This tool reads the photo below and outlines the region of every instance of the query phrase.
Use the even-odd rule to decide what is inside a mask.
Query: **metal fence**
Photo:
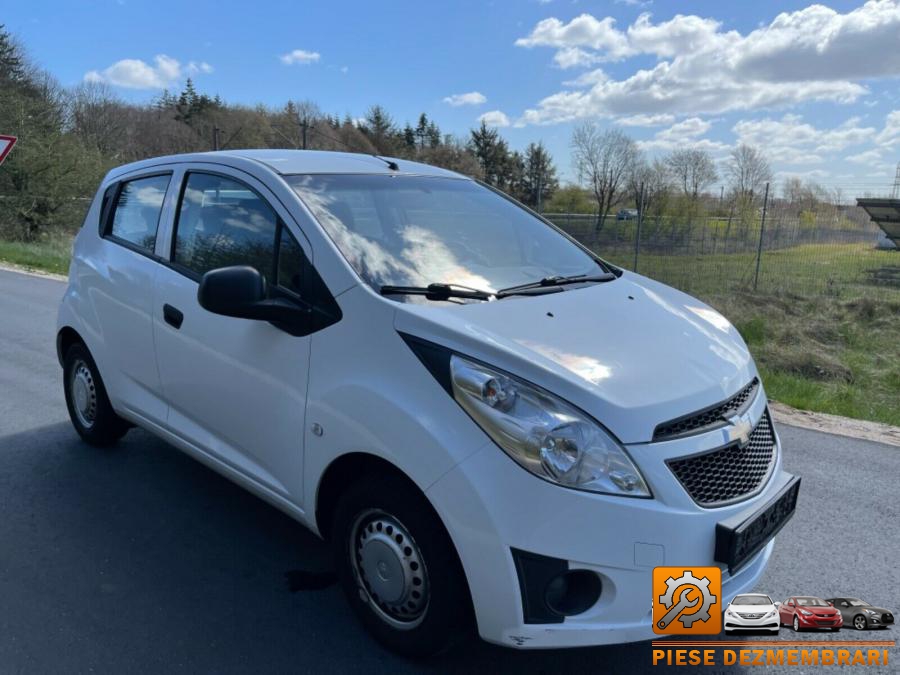
[[[738,215],[726,208],[717,213],[689,216],[656,216],[649,214],[628,218],[611,215],[599,223],[596,215],[544,213],[552,222],[609,261],[702,297],[726,296],[740,291],[807,296],[867,297],[900,298],[900,253],[861,209],[855,206],[820,203],[804,207],[773,200]]]

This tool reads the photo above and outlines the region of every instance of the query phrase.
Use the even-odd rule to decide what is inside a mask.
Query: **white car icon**
[[[766,630],[778,634],[780,626],[777,607],[768,595],[752,593],[737,595],[727,606],[724,613],[724,622],[725,632],[729,634],[743,630]]]

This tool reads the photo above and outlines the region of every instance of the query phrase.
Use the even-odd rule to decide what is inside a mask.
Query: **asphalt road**
[[[64,284],[0,270],[0,673],[119,672],[255,673],[382,672],[660,672],[668,669],[650,667],[650,644],[550,652],[517,652],[475,641],[426,664],[405,662],[380,649],[356,623],[337,588],[291,591],[287,579],[329,570],[325,545],[289,518],[147,433],[135,429],[113,450],[99,451],[81,443],[68,423],[54,348],[55,312]],[[759,588],[780,600],[791,594],[855,595],[900,613],[900,509],[896,489],[900,463],[899,448],[781,426],[787,469],[804,477],[798,512],[782,533],[770,566]],[[842,631],[839,639],[894,639],[898,630],[870,632]],[[814,640],[831,634],[793,634],[783,628],[782,636]],[[712,673],[716,669],[680,667],[671,671]],[[893,649],[891,658],[900,662],[900,650]]]

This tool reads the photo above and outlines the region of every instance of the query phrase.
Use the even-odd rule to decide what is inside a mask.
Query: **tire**
[[[838,632],[840,631],[840,627],[831,627],[831,631],[834,632]]]
[[[64,360],[64,388],[66,404],[72,424],[77,432],[85,442],[96,447],[107,447],[117,442],[129,429],[130,425],[115,413],[110,403],[97,367],[88,350],[83,344],[75,343],[67,350]]]
[[[425,657],[444,651],[473,625],[469,591],[461,564],[444,526],[424,496],[404,479],[388,474],[364,477],[349,486],[338,501],[331,531],[331,545],[340,582],[351,606],[362,623],[378,642],[392,651],[407,657]]]
[[[864,630],[868,627],[868,623],[866,617],[860,614],[854,616],[852,624],[856,630]]]
[[[798,633],[802,631],[800,626],[798,616],[794,615],[792,623],[793,630]]]

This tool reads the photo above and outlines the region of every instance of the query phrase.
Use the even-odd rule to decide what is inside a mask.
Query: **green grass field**
[[[717,308],[737,326],[753,352],[770,398],[798,408],[900,425],[900,251],[879,251],[867,245],[806,245],[763,254],[758,291],[751,291],[756,257],[751,253],[692,255],[641,254],[637,271],[695,295]],[[67,273],[71,242],[63,238],[32,245],[0,241],[0,260],[24,267],[63,274]],[[613,262],[631,268],[634,255],[622,250],[599,252]]]

